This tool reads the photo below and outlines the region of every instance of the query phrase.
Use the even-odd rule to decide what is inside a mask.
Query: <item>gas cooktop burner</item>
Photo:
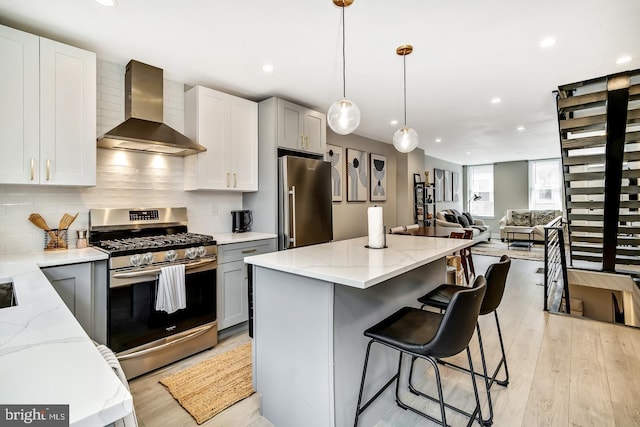
[[[212,236],[204,235],[193,233],[180,233],[174,234],[126,238],[100,241],[95,244],[105,250],[112,252],[139,250],[148,250],[158,248],[176,248],[199,245],[207,245],[216,244]]]

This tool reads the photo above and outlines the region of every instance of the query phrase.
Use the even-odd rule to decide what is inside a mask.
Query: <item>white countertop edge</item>
[[[396,267],[391,267],[373,277],[361,280],[342,274],[338,271],[331,273],[323,272],[312,268],[331,268],[326,265],[320,267],[316,266],[311,268],[297,267],[295,262],[290,262],[279,259],[283,252],[296,253],[291,251],[304,251],[307,259],[313,253],[315,248],[317,252],[324,251],[332,245],[353,245],[356,251],[369,254],[369,251],[384,251],[388,249],[368,249],[364,248],[367,238],[358,238],[299,248],[267,254],[245,257],[243,262],[257,266],[342,285],[364,289],[432,262],[474,244],[473,240],[453,239],[445,239],[449,247],[425,257]],[[414,241],[426,247],[430,245],[429,239],[438,239],[430,242],[440,242],[443,238],[435,238],[412,236],[388,236],[388,245],[391,249],[396,245],[390,241],[405,243],[398,239],[419,239]],[[367,268],[362,263],[359,268]],[[358,250],[361,245],[363,251]]]
[[[224,245],[236,243],[255,241],[277,238],[276,234],[269,233],[251,232],[245,232],[241,233],[214,233],[213,236],[217,243],[217,245]]]

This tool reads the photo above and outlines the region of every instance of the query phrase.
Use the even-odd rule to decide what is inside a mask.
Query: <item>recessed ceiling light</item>
[[[117,2],[117,0],[96,0],[96,2],[103,6],[112,7],[116,6]]]
[[[501,101],[502,100],[498,97],[494,97],[493,99],[492,97],[491,103],[496,104],[500,103]]]
[[[442,141],[442,139],[440,138],[436,138],[435,141],[437,143],[441,143]]]
[[[632,57],[627,55],[619,57],[616,61],[616,64],[623,64],[631,61],[632,59]]]
[[[523,126],[518,126],[517,129],[517,131],[524,131],[525,129],[525,127]]]
[[[550,47],[556,44],[556,39],[552,37],[548,37],[540,41],[539,45],[541,48],[545,48]]]
[[[467,151],[466,154],[469,155],[472,153],[469,151]]]
[[[390,124],[393,125],[397,125],[398,123],[398,121],[396,120],[391,120]]]
[[[267,73],[274,71],[274,69],[273,65],[268,64],[264,64],[266,65],[263,65],[262,70]]]

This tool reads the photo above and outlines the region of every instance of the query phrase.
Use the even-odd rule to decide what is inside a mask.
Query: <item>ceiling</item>
[[[533,1],[499,0],[399,1],[357,0],[345,10],[346,36],[346,94],[361,110],[362,119],[356,133],[388,144],[403,121],[403,63],[395,51],[401,44],[413,44],[414,52],[406,58],[407,100],[407,124],[418,132],[421,147],[427,155],[464,165],[556,157],[560,155],[553,90],[562,85],[640,67],[640,0],[543,0]],[[97,52],[97,58],[124,65],[132,58],[164,69],[165,78],[191,85],[199,84],[258,101],[275,95],[324,112],[342,96],[341,10],[330,0],[243,0],[239,1],[165,0],[119,0],[115,8],[104,7],[91,0],[0,0],[0,23]],[[538,45],[545,37],[555,37],[557,44],[544,49]],[[632,61],[618,65],[615,61],[624,54],[632,57]],[[274,72],[264,73],[261,66],[272,63]],[[500,104],[490,101],[499,96]],[[395,118],[400,124],[390,125]]]

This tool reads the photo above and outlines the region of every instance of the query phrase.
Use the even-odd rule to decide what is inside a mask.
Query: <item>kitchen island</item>
[[[262,414],[276,426],[351,426],[353,422],[367,340],[363,331],[405,305],[417,306],[416,298],[446,282],[446,256],[472,244],[472,240],[387,235],[387,249],[368,249],[366,237],[304,247],[245,258],[245,262],[253,266],[254,306],[254,384],[261,397]],[[364,398],[390,378],[397,366],[397,353],[378,347],[373,354],[368,372]],[[361,417],[360,425],[373,425],[394,405],[393,390],[389,388]]]

